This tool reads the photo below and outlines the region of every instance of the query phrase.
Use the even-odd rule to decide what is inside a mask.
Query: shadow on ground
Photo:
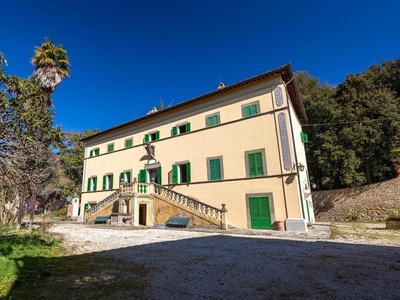
[[[155,243],[87,254],[67,256],[55,258],[40,258],[24,257],[15,262],[19,268],[19,276],[12,289],[5,299],[24,299],[19,290],[30,290],[29,299],[216,299],[270,299],[274,298],[307,299],[340,299],[359,298],[400,299],[400,247],[393,247],[342,243],[323,241],[302,241],[213,235],[206,237],[186,239],[177,241]],[[44,259],[48,269],[42,278],[32,278],[24,270],[24,266]]]

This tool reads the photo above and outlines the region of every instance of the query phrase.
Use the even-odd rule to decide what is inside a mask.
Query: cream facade
[[[131,182],[135,179],[140,182],[149,182],[153,180],[158,184],[181,194],[190,196],[213,207],[221,207],[222,203],[226,204],[228,225],[233,227],[246,228],[270,229],[280,222],[285,221],[287,230],[306,230],[306,222],[314,222],[314,218],[304,145],[306,137],[301,131],[301,122],[306,121],[306,116],[293,77],[290,64],[281,68],[214,91],[205,95],[147,115],[127,123],[106,130],[85,139],[86,144],[84,166],[81,213],[118,190],[120,182]],[[157,212],[149,212],[147,217],[152,219]],[[139,217],[132,211],[132,219]],[[153,204],[145,209],[154,209]]]

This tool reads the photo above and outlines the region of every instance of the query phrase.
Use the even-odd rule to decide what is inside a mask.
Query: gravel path
[[[303,299],[400,299],[400,247],[386,242],[382,245],[356,243],[358,239],[346,240],[341,236],[338,241],[271,235],[222,234],[220,232],[206,232],[166,229],[130,229],[87,226],[79,224],[67,223],[54,225],[50,231],[64,235],[65,245],[73,255],[95,252],[99,255],[121,259],[126,263],[132,262],[143,265],[149,273],[145,299],[270,299],[274,298]]]

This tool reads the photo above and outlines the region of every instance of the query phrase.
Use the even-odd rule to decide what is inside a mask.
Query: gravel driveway
[[[64,245],[75,255],[96,252],[100,256],[119,258],[127,264],[132,263],[143,265],[148,273],[144,299],[307,299],[400,299],[400,247],[395,245],[360,244],[352,240],[302,239],[286,236],[268,235],[227,234],[219,232],[207,232],[167,229],[125,229],[102,226],[97,227],[67,223],[54,225],[50,231],[62,234],[65,239]]]

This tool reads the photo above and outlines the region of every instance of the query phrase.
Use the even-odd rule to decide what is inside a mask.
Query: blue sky
[[[128,0],[96,1],[1,0],[1,29],[0,49],[8,61],[7,74],[28,77],[34,72],[30,62],[35,47],[40,45],[46,36],[66,48],[71,64],[70,77],[59,86],[53,95],[56,116],[55,121],[64,131],[78,131],[97,128],[103,130],[144,115],[154,106],[158,107],[161,97],[165,107],[185,101],[217,89],[221,77],[226,86],[279,67],[291,61],[293,71],[306,71],[313,76],[334,85],[343,81],[348,74],[364,72],[370,65],[386,60],[400,58],[400,19],[398,15],[400,4],[399,0],[381,1],[356,0],[323,1],[317,0],[295,1],[251,1],[211,1],[207,0],[199,1],[132,1]]]

